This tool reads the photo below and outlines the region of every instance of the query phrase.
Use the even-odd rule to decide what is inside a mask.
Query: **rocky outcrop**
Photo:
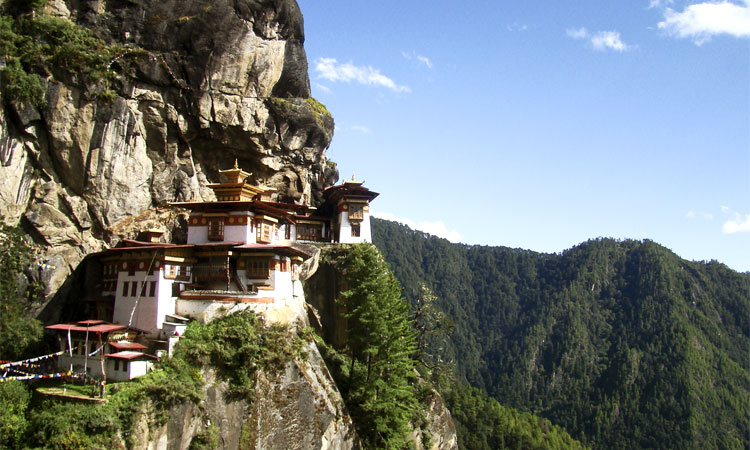
[[[324,107],[310,97],[302,17],[295,0],[241,0],[230,2],[203,2],[195,0],[145,0],[136,2],[121,0],[53,0],[46,6],[46,12],[89,28],[108,43],[120,45],[122,49],[110,64],[110,70],[117,73],[114,98],[103,100],[88,96],[84,87],[71,82],[47,80],[46,105],[42,109],[5,100],[0,120],[0,217],[6,225],[22,224],[33,239],[45,247],[50,270],[47,293],[51,296],[86,254],[112,244],[123,237],[133,237],[145,224],[132,219],[150,216],[153,224],[171,232],[184,221],[174,216],[147,212],[173,201],[208,200],[213,195],[204,185],[218,180],[218,170],[231,166],[236,158],[243,168],[253,173],[254,181],[278,189],[278,200],[315,204],[321,200],[322,188],[336,181],[338,174],[324,154],[333,135],[333,120]]]
[[[205,386],[204,399],[199,405],[184,403],[171,409],[166,423],[153,426],[154,420],[145,407],[137,422],[134,432],[134,450],[187,450],[193,441],[210,427],[214,428],[217,440],[214,448],[218,450],[248,449],[269,450],[346,450],[357,448],[358,442],[351,419],[345,410],[343,401],[315,345],[310,343],[306,357],[289,362],[283,371],[273,373],[259,372],[254,401],[227,400],[228,387],[226,381],[219,381],[211,369],[204,372]]]

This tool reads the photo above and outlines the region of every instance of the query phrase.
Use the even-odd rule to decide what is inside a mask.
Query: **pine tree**
[[[396,449],[408,447],[409,422],[416,415],[417,405],[414,387],[414,362],[412,358],[416,350],[415,334],[408,318],[408,305],[401,295],[401,287],[377,249],[370,244],[361,244],[352,247],[342,262],[345,269],[345,280],[349,289],[341,293],[341,301],[348,323],[348,334],[347,349],[352,359],[350,368],[348,402],[358,427],[358,431],[366,447]]]

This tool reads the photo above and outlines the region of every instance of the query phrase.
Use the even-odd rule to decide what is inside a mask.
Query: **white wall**
[[[175,301],[172,295],[172,287],[175,280],[164,278],[165,265],[163,263],[156,274],[157,274],[157,280],[156,299],[157,303],[156,324],[157,330],[160,331],[166,315],[171,315],[175,314]]]
[[[370,216],[369,212],[364,212],[363,219],[360,223],[360,237],[353,237],[351,234],[351,223],[348,217],[348,211],[341,211],[338,218],[339,228],[339,243],[355,243],[372,242],[371,237]]]
[[[160,267],[158,271],[154,270],[154,275],[150,275],[146,276],[147,271],[136,271],[134,276],[128,275],[128,272],[120,271],[118,275],[117,290],[115,296],[115,304],[113,318],[114,323],[128,326],[130,317],[139,295],[138,305],[133,315],[133,321],[129,324],[133,327],[147,331],[150,336],[158,334],[158,329],[164,317],[164,314],[170,314],[174,312],[162,312],[160,320],[159,308],[157,304],[157,300],[160,290],[158,281],[161,275],[162,268]],[[150,286],[147,285],[145,295],[140,295],[142,289],[141,284],[145,280],[149,285],[151,281],[157,281],[157,298],[149,296],[150,290]],[[128,282],[128,292],[126,296],[123,296],[122,287],[125,282]],[[137,282],[136,296],[131,296],[133,282]]]
[[[188,230],[187,244],[199,244],[208,243],[208,227],[205,225],[199,225],[195,226],[189,225]]]

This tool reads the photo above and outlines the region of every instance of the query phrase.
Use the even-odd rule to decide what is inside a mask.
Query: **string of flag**
[[[53,357],[58,356],[66,352],[65,350],[58,352],[29,359],[20,361],[7,363],[3,364],[0,364],[0,369],[5,369],[5,368],[23,364],[27,363],[31,363]]]
[[[71,376],[72,372],[68,371],[64,372],[45,374],[36,374],[32,375],[16,376],[0,378],[0,383],[13,380],[18,381],[30,380],[41,379],[45,379],[58,378],[66,376]]]

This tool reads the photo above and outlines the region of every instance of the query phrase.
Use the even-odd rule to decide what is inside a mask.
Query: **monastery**
[[[273,190],[266,187],[251,185],[247,181],[251,174],[244,171],[235,164],[232,169],[220,171],[223,182],[209,185],[218,200],[207,202],[179,202],[171,205],[190,210],[186,244],[160,243],[161,232],[153,230],[143,231],[141,240],[122,240],[121,246],[105,250],[94,256],[102,268],[101,292],[92,300],[96,318],[71,324],[58,324],[46,327],[59,333],[62,353],[57,361],[61,366],[86,371],[91,375],[119,381],[143,375],[156,357],[151,354],[169,353],[183,332],[189,319],[209,321],[215,317],[250,308],[270,321],[288,321],[295,311],[304,310],[303,290],[299,277],[301,264],[315,253],[309,243],[352,243],[371,242],[369,203],[379,195],[353,180],[324,189],[324,203],[319,207],[271,201]]]

